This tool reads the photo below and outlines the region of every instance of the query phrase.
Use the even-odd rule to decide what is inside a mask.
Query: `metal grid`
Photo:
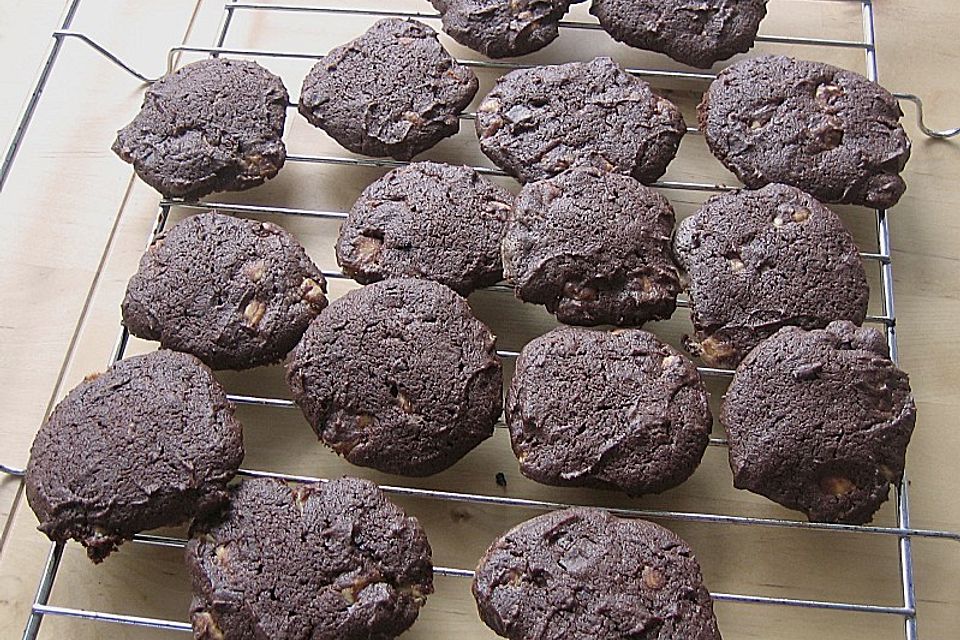
[[[903,618],[905,640],[917,640],[917,614],[911,539],[928,538],[960,542],[960,532],[913,528],[910,524],[907,475],[896,488],[897,526],[845,525],[694,512],[641,509],[609,509],[615,515],[738,526],[754,526],[897,537],[902,601],[898,606],[712,592],[715,601],[784,606],[896,616]],[[226,0],[213,47],[175,46],[168,51],[167,70],[173,71],[176,54],[183,52],[274,58],[318,59],[325,54],[233,48],[223,46],[237,12],[280,11],[379,17],[404,17],[433,20],[440,18],[435,12],[398,11]],[[35,640],[44,616],[56,616],[182,632],[192,631],[189,623],[185,622],[50,605],[49,600],[65,548],[62,543],[52,543],[23,635],[24,640]],[[0,169],[0,190],[6,180],[66,39],[81,41],[145,84],[156,80],[137,71],[86,34],[69,30],[82,0],[70,0],[59,30],[52,33],[53,42]],[[875,210],[878,252],[861,254],[862,258],[879,264],[882,314],[867,316],[867,321],[883,328],[893,361],[898,359],[891,251],[891,236],[886,210]],[[838,0],[861,5],[862,41],[766,35],[758,35],[757,42],[855,49],[864,51],[868,79],[878,80],[873,0]],[[149,245],[165,228],[172,207],[194,210],[219,209],[233,212],[333,219],[345,219],[347,212],[205,201],[201,203],[161,199],[157,218],[148,240]],[[562,503],[492,495],[381,485],[386,493],[436,500],[550,510],[568,507]],[[392,168],[409,163],[396,160],[289,154],[287,162]],[[627,71],[635,76],[709,81],[717,77],[711,73],[638,68]],[[923,103],[914,94],[894,94],[900,99],[912,102],[917,108],[917,125],[928,137],[946,139],[960,134],[960,127],[943,131],[932,130],[923,123]],[[290,399],[233,394],[227,395],[235,403],[282,409],[296,407]],[[718,192],[736,188],[712,183],[658,181],[651,186],[663,189]],[[276,478],[296,482],[327,481],[321,478],[241,468],[239,476]],[[134,543],[170,547],[184,547],[186,539],[140,533]],[[507,71],[529,65],[481,60],[460,60],[466,66]],[[111,364],[124,357],[129,337],[125,327],[120,333],[110,360]],[[448,567],[435,567],[436,575],[473,578],[472,570]],[[563,29],[600,30],[596,23],[566,20],[560,23]],[[702,376],[730,377],[732,370],[699,366]],[[507,176],[505,172],[487,167],[473,167],[484,175]],[[0,472],[22,477],[24,470],[0,465]],[[329,279],[348,279],[340,271],[323,271]],[[518,351],[497,350],[502,359],[516,358]],[[726,446],[725,438],[711,438],[711,446]],[[496,285],[489,290],[512,293],[508,286]],[[460,117],[469,121],[476,116],[467,112]],[[678,307],[689,305],[681,298]],[[688,133],[700,133],[694,127]]]

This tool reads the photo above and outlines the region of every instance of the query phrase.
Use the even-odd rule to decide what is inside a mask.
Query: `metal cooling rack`
[[[960,542],[960,533],[911,527],[907,475],[896,488],[897,526],[844,525],[695,512],[640,509],[609,509],[620,516],[730,525],[766,527],[893,537],[897,539],[902,602],[895,605],[871,604],[712,592],[715,601],[793,607],[902,617],[905,640],[918,640],[912,545],[913,538],[928,538]],[[212,47],[178,45],[168,50],[167,71],[173,71],[176,54],[186,52],[264,58],[318,59],[323,52],[302,52],[224,47],[234,17],[241,12],[297,12],[372,17],[405,17],[432,20],[440,18],[435,12],[399,11],[225,0],[223,15]],[[180,632],[192,631],[188,622],[57,606],[49,602],[65,545],[53,543],[38,582],[37,591],[23,635],[24,640],[34,640],[46,615]],[[52,44],[0,168],[0,191],[7,178],[66,40],[80,40],[143,83],[157,80],[136,70],[85,33],[70,30],[82,0],[70,0],[59,30],[52,32]],[[893,361],[898,359],[891,251],[891,235],[886,211],[875,210],[878,253],[860,253],[865,260],[879,263],[882,314],[868,316],[867,321],[883,328]],[[873,0],[835,0],[861,6],[862,40],[845,40],[769,35],[759,35],[758,42],[815,47],[834,47],[863,50],[868,79],[878,80]],[[172,207],[194,210],[218,209],[233,212],[343,220],[346,212],[247,204],[161,200],[156,221],[147,244],[164,230]],[[562,503],[492,495],[381,485],[386,493],[443,501],[552,510],[571,506]],[[396,160],[289,154],[286,162],[390,168],[409,164]],[[637,76],[707,82],[717,77],[713,73],[637,68],[627,70]],[[946,139],[960,134],[960,127],[937,132],[924,125],[922,100],[913,94],[895,94],[899,99],[912,102],[917,110],[917,125],[928,137]],[[735,189],[721,184],[660,180],[652,186],[664,189],[717,192]],[[235,403],[282,409],[296,407],[290,399],[232,394],[227,395]],[[238,475],[249,477],[270,477],[296,482],[326,481],[320,478],[242,468]],[[170,547],[184,547],[186,539],[140,533],[134,543]],[[481,60],[460,60],[465,66],[506,71],[529,65]],[[123,359],[129,336],[125,328],[118,337],[110,363]],[[448,567],[435,567],[436,575],[473,578],[473,570]],[[599,30],[597,23],[566,20],[560,23],[563,29]],[[722,368],[698,367],[703,376],[729,377],[733,372]],[[0,464],[0,472],[22,478],[23,470]],[[488,167],[473,167],[484,175],[507,176],[504,172]],[[515,358],[520,352],[499,349],[498,354],[505,359]],[[340,271],[323,271],[329,279],[347,279]],[[711,446],[726,446],[725,438],[711,438]],[[501,284],[491,289],[509,294],[513,290]],[[461,118],[471,120],[476,114],[464,113]],[[688,306],[681,298],[677,306]],[[688,133],[700,133],[694,127]]]

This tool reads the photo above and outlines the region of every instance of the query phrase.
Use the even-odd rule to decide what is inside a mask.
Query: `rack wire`
[[[903,619],[905,640],[917,640],[917,604],[914,580],[912,541],[918,537],[960,543],[960,533],[911,527],[907,475],[896,488],[896,526],[847,525],[696,512],[631,508],[609,509],[615,515],[736,526],[750,526],[890,537],[897,539],[902,600],[899,604],[887,605],[713,592],[713,599],[720,601],[897,616]],[[233,48],[224,46],[236,14],[243,12],[298,12],[372,17],[400,17],[435,20],[440,16],[433,12],[407,11],[225,0],[222,17],[212,47],[179,45],[169,49],[166,71],[172,71],[177,53],[193,53],[268,58],[318,59],[325,53]],[[48,553],[23,635],[24,640],[34,640],[46,615],[188,633],[192,629],[188,622],[52,605],[49,601],[64,551],[63,543],[53,543]],[[158,79],[140,72],[87,34],[70,30],[82,0],[70,0],[59,30],[52,32],[52,44],[0,168],[0,190],[7,179],[56,62],[67,39],[82,42],[143,83],[150,83]],[[890,228],[886,210],[875,210],[878,252],[861,252],[863,259],[878,263],[882,313],[866,318],[884,330],[893,361],[898,360]],[[760,35],[757,42],[816,47],[833,47],[864,51],[867,78],[878,81],[877,52],[873,0],[836,0],[860,6],[863,37],[859,40],[828,39],[777,35]],[[347,212],[240,203],[161,200],[156,221],[149,235],[148,245],[164,230],[173,207],[189,210],[216,209],[244,214],[259,214],[341,220]],[[563,503],[477,493],[426,489],[397,485],[380,485],[386,493],[443,501],[515,507],[544,511],[570,506]],[[365,167],[392,168],[409,164],[403,161],[319,155],[289,154],[286,162]],[[712,73],[640,68],[627,70],[638,77],[665,78],[702,83],[716,78]],[[295,407],[290,399],[229,393],[232,402],[281,410]],[[721,184],[683,181],[659,181],[652,186],[673,190],[719,192],[737,188]],[[960,134],[960,127],[942,131],[931,130],[923,121],[923,103],[916,95],[894,94],[916,106],[918,127],[928,137],[944,139]],[[276,478],[294,482],[326,482],[323,478],[242,468],[240,476]],[[136,544],[181,548],[186,539],[142,533],[133,539]],[[505,71],[529,65],[469,59],[460,61],[467,66]],[[125,357],[129,334],[122,328],[110,359],[111,364]],[[472,579],[470,569],[436,566],[437,575]],[[566,20],[559,25],[566,30],[599,30],[597,23]],[[698,367],[703,376],[729,377],[733,371],[712,367]],[[23,470],[0,464],[0,472],[22,478]],[[505,176],[500,170],[482,166],[473,168],[484,175]],[[504,359],[516,358],[520,352],[500,349],[497,353]],[[511,288],[499,284],[489,289],[501,294],[512,294]],[[328,279],[347,279],[340,271],[325,270]],[[726,446],[725,438],[711,438],[711,446]],[[476,115],[468,112],[460,117],[469,121]],[[687,133],[698,134],[698,129],[690,128]],[[689,306],[682,298],[677,306]]]

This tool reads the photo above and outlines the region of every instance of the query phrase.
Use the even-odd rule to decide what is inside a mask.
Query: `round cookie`
[[[712,197],[696,213],[681,222],[674,237],[674,252],[682,270],[686,272],[695,339],[686,341],[687,348],[711,366],[735,367],[752,348],[784,326],[795,325],[808,329],[823,328],[832,320],[849,320],[861,325],[866,316],[870,291],[858,249],[838,216],[811,196],[789,185],[773,184],[756,191],[744,190]]]
[[[112,148],[117,155],[133,165],[140,178],[165,196],[195,199],[216,191],[237,191],[257,186],[276,175],[286,160],[286,152],[282,137],[289,98],[281,79],[254,62],[217,57],[191,63],[155,82],[147,89],[141,110],[131,123],[119,131]]]
[[[584,0],[431,0],[432,6],[442,14],[443,30],[458,42],[492,58],[499,58],[524,55],[538,50],[548,45],[559,35],[558,24],[569,9],[570,5]]]
[[[378,21],[360,37],[335,49],[317,62],[305,79],[302,87],[299,110],[313,125],[322,129],[346,149],[361,154],[407,160],[459,131],[459,115],[472,100],[478,89],[478,79],[469,68],[460,64],[441,46],[433,29],[417,21],[391,18]]]
[[[127,539],[144,530],[180,524],[193,517],[218,512],[227,503],[226,483],[233,477],[243,458],[242,429],[222,388],[207,367],[191,355],[163,350],[119,361],[102,374],[89,376],[59,403],[38,431],[32,446],[25,479],[27,500],[40,522],[39,529],[54,541],[64,542],[72,538],[82,543],[93,562],[100,562]]]
[[[288,359],[287,378],[295,399],[320,439],[352,463],[400,475],[425,476],[447,469],[492,433],[502,409],[501,363],[495,352],[495,336],[473,316],[465,300],[443,285],[426,280],[394,279],[368,285],[336,300],[314,321]]]
[[[716,62],[747,51],[753,46],[760,23],[765,16],[767,0],[701,0],[697,2],[686,0],[594,0],[590,12],[597,17],[602,27],[615,39],[637,48],[663,53],[680,62],[700,68],[709,68]]]
[[[619,519],[600,509],[581,507],[551,512],[519,524],[494,542],[480,561],[472,588],[482,620],[499,635],[514,640],[539,640],[546,637],[568,640],[624,640],[651,638],[695,640],[720,640],[710,595],[704,586],[698,562],[687,544],[675,534],[657,524],[637,519]]]
[[[639,325],[648,320],[669,318],[675,309],[680,280],[671,254],[670,243],[675,217],[669,202],[660,194],[628,177],[591,168],[569,170],[553,178],[525,185],[518,196],[504,236],[503,247],[504,273],[507,280],[514,284],[517,297],[527,302],[544,304],[561,322],[580,325]]]
[[[475,123],[482,151],[498,166],[524,183],[551,177],[571,167],[588,166],[632,176],[641,182],[650,183],[661,177],[676,153],[686,127],[679,109],[669,101],[656,95],[647,83],[628,74],[610,58],[600,57],[591,61],[518,69],[503,76],[480,104]]]
[[[909,158],[911,144],[898,119],[903,115],[896,100],[886,89],[856,73],[822,63],[779,56],[762,56],[741,61],[723,70],[709,88],[698,109],[699,124],[714,155],[750,188],[758,188],[770,183],[783,183],[798,187],[824,202],[847,203],[878,207],[893,207],[906,189],[900,174]]]
[[[347,477],[315,485],[303,485],[293,488],[275,479],[249,479],[231,489],[231,509],[226,518],[195,523],[185,556],[195,591],[190,613],[195,638],[202,640],[245,638],[309,638],[313,640],[388,640],[399,635],[414,623],[427,595],[433,592],[431,548],[417,519],[407,516],[370,481]]]
[[[804,512],[813,521],[866,524],[888,496],[890,486],[902,478],[906,450],[914,427],[916,410],[907,375],[890,362],[884,336],[873,328],[859,328],[847,321],[834,321],[824,329],[808,331],[788,326],[756,347],[739,366],[721,407],[721,421],[728,435],[730,461],[736,487],[763,495],[786,507]]]
[[[510,192],[482,177],[470,167],[427,162],[418,162],[392,171],[366,188],[342,225],[336,249],[338,262],[346,274],[365,284],[392,277],[420,277],[446,284],[465,297],[475,289],[492,285],[502,279],[500,245],[507,216],[515,197]]]
[[[134,336],[159,341],[162,347],[192,353],[214,369],[244,369],[280,361],[296,344],[309,324],[326,305],[324,277],[294,237],[274,223],[240,219],[215,212],[206,212],[185,219],[157,238],[143,256],[137,273],[130,279],[122,306],[123,322]]]
[[[698,466],[708,444],[712,423],[707,392],[693,363],[652,334],[638,330],[599,331],[564,326],[527,343],[518,359],[505,408],[513,448],[525,476],[548,485],[618,488],[632,495],[661,492],[685,481]]]

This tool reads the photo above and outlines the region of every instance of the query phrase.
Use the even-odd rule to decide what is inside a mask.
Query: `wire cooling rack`
[[[902,603],[889,605],[713,592],[714,600],[764,605],[795,607],[901,617],[906,640],[918,639],[912,544],[914,538],[929,538],[960,542],[960,534],[946,531],[914,528],[910,523],[907,476],[896,489],[896,526],[877,526],[813,523],[790,520],[682,511],[639,509],[610,509],[616,515],[737,526],[750,526],[886,536],[897,540]],[[227,0],[213,46],[177,46],[170,48],[166,67],[173,71],[176,55],[186,53],[263,58],[319,59],[325,52],[303,52],[266,49],[232,48],[224,46],[235,17],[242,12],[292,12],[369,17],[404,17],[433,20],[440,16],[433,12],[390,10]],[[192,629],[187,622],[51,605],[50,598],[65,546],[53,543],[38,581],[37,591],[22,637],[27,640],[36,638],[44,616],[56,616],[187,633]],[[80,8],[81,0],[70,0],[60,28],[52,34],[52,45],[0,168],[0,190],[5,183],[63,47],[68,40],[79,40],[143,83],[156,80],[140,72],[85,33],[69,30]],[[867,321],[884,329],[893,361],[898,359],[890,231],[886,211],[875,210],[877,252],[862,252],[863,258],[879,265],[881,313],[868,316]],[[863,51],[868,79],[878,80],[873,0],[837,0],[859,6],[862,23],[862,40],[849,40],[770,35],[759,35],[758,42],[815,47],[835,47]],[[251,204],[162,200],[148,243],[164,230],[172,208],[201,211],[213,208],[243,214],[260,214],[343,220],[347,212]],[[380,485],[388,493],[432,500],[549,510],[567,507],[563,503],[502,496],[387,485]],[[323,155],[289,154],[286,162],[390,168],[408,164],[400,161]],[[641,77],[707,82],[716,77],[713,73],[638,68],[627,71]],[[233,403],[280,409],[295,407],[292,401],[283,398],[230,394]],[[712,183],[662,180],[652,185],[664,189],[716,192],[735,188]],[[934,132],[923,123],[923,102],[913,94],[895,94],[900,99],[912,102],[916,106],[918,127],[930,138],[948,138],[960,134],[960,128]],[[134,543],[181,548],[186,541],[176,537],[142,534],[135,537]],[[243,469],[240,476],[278,478],[296,482],[324,481],[316,477]],[[505,72],[525,65],[471,59],[460,61],[469,66]],[[124,358],[129,336],[124,328],[118,338],[110,362]],[[472,578],[472,570],[436,566],[437,575]],[[597,23],[565,20],[560,27],[571,30],[598,30]],[[699,367],[703,376],[729,377],[732,372],[723,368]],[[484,166],[474,168],[483,175],[506,176],[505,172]],[[22,477],[23,470],[0,465],[0,472]],[[324,276],[333,280],[346,278],[340,271],[324,270]],[[516,358],[518,351],[498,350],[504,359]],[[726,446],[724,438],[711,438],[711,446]],[[511,292],[507,286],[497,285],[492,290]],[[473,113],[464,113],[462,119],[473,120]]]

